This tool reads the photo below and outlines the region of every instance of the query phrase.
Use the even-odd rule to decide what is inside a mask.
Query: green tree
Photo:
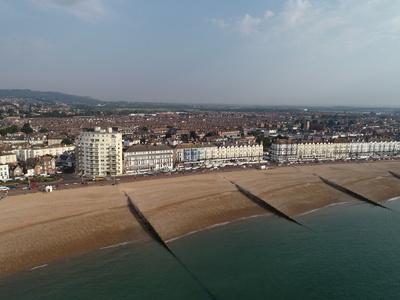
[[[196,138],[197,140],[197,135],[195,131],[190,131],[190,138],[195,140]]]
[[[61,142],[61,144],[69,145],[73,144],[72,140],[68,138],[64,138]]]
[[[188,142],[189,138],[189,135],[187,134],[182,134],[181,136],[181,140],[184,142]]]
[[[264,149],[270,147],[271,143],[270,139],[267,137],[262,137],[264,138],[258,137],[256,140],[256,144],[257,142],[260,146],[262,144]]]
[[[4,136],[4,135],[9,134],[15,133],[18,132],[18,128],[17,125],[12,125],[6,128],[4,128],[0,130],[0,134]]]
[[[29,123],[25,123],[21,129],[21,132],[23,132],[27,134],[29,134],[33,132],[33,130],[30,125]]]
[[[215,136],[218,134],[215,132],[209,132],[204,136],[207,137]]]
[[[263,133],[264,134],[261,130],[254,130],[256,131],[252,131],[252,135],[256,137],[263,137]]]
[[[328,121],[328,125],[331,126],[335,125],[335,121],[333,119],[329,119]]]
[[[41,133],[46,133],[50,131],[46,128],[42,128],[38,131]]]
[[[10,134],[18,132],[18,128],[17,125],[10,125],[12,126],[8,127],[8,133],[12,133]]]

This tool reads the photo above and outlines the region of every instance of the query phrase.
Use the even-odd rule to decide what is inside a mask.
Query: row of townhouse
[[[31,145],[50,145],[61,144],[62,140],[67,137],[65,136],[48,135],[42,134],[35,134],[34,136],[23,134],[25,133],[19,133],[15,134],[11,134],[7,136],[3,137],[0,137],[0,142],[5,144],[14,145],[28,144]]]
[[[124,173],[131,174],[141,174],[151,172],[166,171],[171,170],[177,167],[180,168],[198,166],[217,166],[234,163],[256,163],[261,161],[263,154],[263,147],[253,142],[239,143],[207,144],[194,143],[179,144],[174,147],[170,147],[166,145],[144,144],[133,145],[124,152],[122,150],[122,133],[114,132],[110,127],[106,130],[97,126],[93,132],[82,132],[76,141],[75,149],[76,159],[76,165],[75,172],[80,175],[97,176],[105,176],[120,175]]]
[[[17,162],[17,157],[15,153],[11,151],[2,151],[4,152],[0,152],[0,164],[4,164],[15,163]]]
[[[94,132],[82,132],[76,141],[76,165],[75,172],[80,175],[97,176],[107,176],[120,175],[124,173],[131,174],[141,174],[150,172],[167,171],[176,168],[208,166],[219,166],[234,163],[257,163],[261,161],[263,154],[263,146],[252,142],[240,144],[236,143],[214,144],[188,143],[170,147],[166,145],[145,144],[133,145],[124,152],[122,152],[122,137],[121,133],[113,132],[111,128],[106,130],[96,127]]]
[[[20,134],[12,134],[8,136],[2,137],[0,139],[1,143],[11,145],[15,145],[28,143],[31,145],[43,145],[45,140],[44,139],[44,135],[33,137],[28,136],[23,133],[18,133]]]
[[[56,161],[54,157],[50,155],[46,155],[41,157],[35,158],[31,158],[21,164],[23,170],[24,176],[33,176],[46,175],[55,174],[57,170],[56,167]]]
[[[46,146],[30,146],[28,145],[16,147],[17,148],[13,151],[16,155],[18,160],[23,161],[25,161],[31,158],[35,158],[40,157],[47,155],[56,156],[54,157],[59,156],[65,153],[66,152],[71,152],[75,150],[75,145],[53,144],[54,145]]]
[[[16,146],[5,151],[0,151],[0,164],[11,164],[16,163],[19,161],[26,161],[31,158],[37,158],[50,155],[56,157],[61,155],[65,153],[74,151],[75,147],[74,145],[69,145],[55,144],[57,145],[45,146],[36,146],[24,145]]]
[[[400,142],[396,141],[364,142],[304,142],[288,141],[290,140],[281,139],[271,145],[271,160],[278,162],[306,161],[319,160],[326,160],[349,159],[356,158],[365,159],[371,157],[376,158],[390,156],[397,156],[400,152]]]
[[[147,144],[143,145],[139,144],[140,145],[134,145],[128,148],[124,153],[124,165],[126,174],[141,174],[156,171],[163,171],[172,170],[174,163],[174,153],[173,149],[165,145],[157,145]]]
[[[188,163],[205,165],[210,164],[216,165],[221,164],[225,164],[233,162],[258,162],[261,160],[263,153],[263,146],[253,142],[243,143],[234,143],[228,143],[214,144],[210,143],[204,144],[199,143],[195,144],[191,143],[181,144],[177,145],[175,149],[176,153],[175,161],[177,165]]]
[[[263,155],[263,147],[255,143],[239,144],[218,144],[184,143],[171,148],[165,145],[133,145],[124,153],[125,171],[128,174],[142,174],[150,172],[165,171],[169,171],[175,168],[181,168],[212,167],[223,166],[236,163],[259,163]]]
[[[54,157],[49,155],[36,158],[31,158],[26,161],[22,162],[18,164],[0,164],[0,181],[6,181],[10,179],[15,179],[21,177],[35,176],[55,174],[57,170],[56,167],[56,161]]]

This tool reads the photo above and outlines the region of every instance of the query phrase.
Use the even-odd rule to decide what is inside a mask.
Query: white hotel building
[[[178,144],[174,149],[166,145],[132,145],[124,154],[125,174],[145,174],[151,172],[169,171],[175,168],[181,169],[195,167],[210,167],[247,163],[258,163],[262,160],[263,152],[263,146],[252,142],[239,144],[236,143],[215,145],[216,144],[188,143]]]
[[[99,129],[101,127],[96,127],[94,132],[82,132],[76,142],[76,167],[75,172],[81,175],[98,176],[117,175],[121,175],[123,172],[122,138],[122,133],[113,132],[111,127],[106,130]]]
[[[175,162],[178,166],[187,164],[192,165],[221,165],[233,163],[258,163],[262,160],[263,154],[263,146],[252,142],[244,143],[238,143],[226,143],[217,145],[215,144],[203,144],[199,143],[195,144],[190,143],[180,144],[175,148]]]
[[[75,150],[75,145],[70,145],[54,144],[50,146],[23,146],[17,147],[17,149],[13,151],[16,153],[18,159],[21,160],[25,161],[30,158],[36,158],[41,157],[47,155],[57,156],[61,155],[66,152],[70,152]]]
[[[284,140],[280,140],[271,145],[271,160],[279,162],[304,161],[321,160],[349,159],[354,158],[365,159],[370,157],[377,158],[389,156],[397,156],[400,152],[400,142],[394,141],[366,142],[295,142]]]
[[[125,174],[144,174],[150,172],[169,171],[173,169],[174,160],[173,159],[174,156],[173,149],[165,145],[154,145],[148,144],[144,145],[141,144],[137,145],[133,145],[127,149],[124,153],[125,169]]]

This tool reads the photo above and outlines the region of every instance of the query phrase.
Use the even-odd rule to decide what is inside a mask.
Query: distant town
[[[0,180],[11,185],[17,182],[26,182],[38,177],[59,176],[66,173],[82,178],[101,179],[108,176],[169,174],[173,172],[231,167],[244,168],[249,166],[267,168],[269,164],[291,164],[311,162],[394,159],[400,155],[400,109],[337,107],[323,108],[301,107],[259,107],[175,105],[146,104],[106,103],[81,100],[73,102],[42,98],[7,96],[0,99]]]

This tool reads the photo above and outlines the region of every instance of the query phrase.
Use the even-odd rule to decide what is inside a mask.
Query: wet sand
[[[383,201],[400,196],[400,179],[394,177],[387,171],[400,172],[400,161],[352,164],[297,165],[267,170],[248,170],[214,173],[203,173],[180,177],[165,177],[161,179],[127,183],[112,186],[88,187],[58,191],[49,194],[39,193],[8,197],[0,202],[0,275],[6,274],[30,268],[87,251],[122,242],[141,242],[152,239],[133,215],[128,205],[127,196],[131,198],[164,240],[169,240],[215,225],[257,215],[272,214],[253,202],[236,188],[235,184],[257,196],[291,217],[335,203],[354,201],[358,200],[323,183],[318,176],[323,177],[375,201]]]

